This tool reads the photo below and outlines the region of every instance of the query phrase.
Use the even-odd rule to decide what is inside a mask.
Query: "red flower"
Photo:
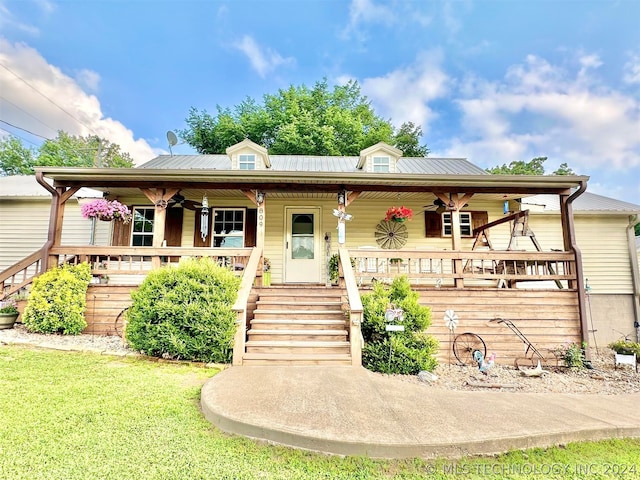
[[[412,210],[403,206],[399,207],[391,207],[387,210],[385,218],[386,221],[398,221],[411,220],[413,216]]]

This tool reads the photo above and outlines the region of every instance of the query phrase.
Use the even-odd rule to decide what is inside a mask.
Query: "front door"
[[[285,283],[320,283],[322,262],[321,239],[319,222],[320,218],[320,209],[312,207],[304,208],[287,207],[285,211],[286,219],[285,260],[284,279]]]

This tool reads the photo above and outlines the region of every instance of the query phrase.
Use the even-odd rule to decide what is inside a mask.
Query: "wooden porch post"
[[[180,190],[176,188],[170,189],[157,189],[153,190],[149,189],[140,189],[145,195],[155,206],[155,210],[153,228],[153,248],[161,248],[163,245],[165,231],[166,215],[166,210],[169,200]],[[161,258],[155,255],[152,259],[152,264],[154,269],[161,267]]]

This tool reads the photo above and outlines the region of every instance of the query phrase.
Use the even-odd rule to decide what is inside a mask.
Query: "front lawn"
[[[607,465],[626,465],[627,473],[616,478],[638,478],[640,474],[640,440],[611,441],[570,445],[565,448],[541,449],[512,453],[495,458],[458,461],[378,460],[356,457],[340,458],[257,443],[246,439],[223,434],[206,421],[199,411],[199,394],[202,383],[217,373],[218,369],[87,354],[57,352],[2,346],[0,354],[0,479],[56,479],[64,480],[117,479],[175,480],[206,479],[335,479],[428,478],[532,478],[530,468],[548,468],[547,474],[535,478],[613,478],[606,473]],[[576,475],[576,469],[590,467],[589,476]],[[568,473],[556,466],[553,472],[551,464],[568,465]],[[635,474],[628,469],[636,464]]]

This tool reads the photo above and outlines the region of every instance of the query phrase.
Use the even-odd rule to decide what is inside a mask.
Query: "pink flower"
[[[115,219],[128,223],[132,217],[131,212],[128,207],[115,200],[111,201],[104,199],[97,199],[85,204],[81,206],[81,212],[84,218],[96,218],[109,221]]]
[[[387,210],[385,218],[386,221],[405,220],[411,220],[413,216],[412,210],[403,206],[399,207],[391,207]]]

